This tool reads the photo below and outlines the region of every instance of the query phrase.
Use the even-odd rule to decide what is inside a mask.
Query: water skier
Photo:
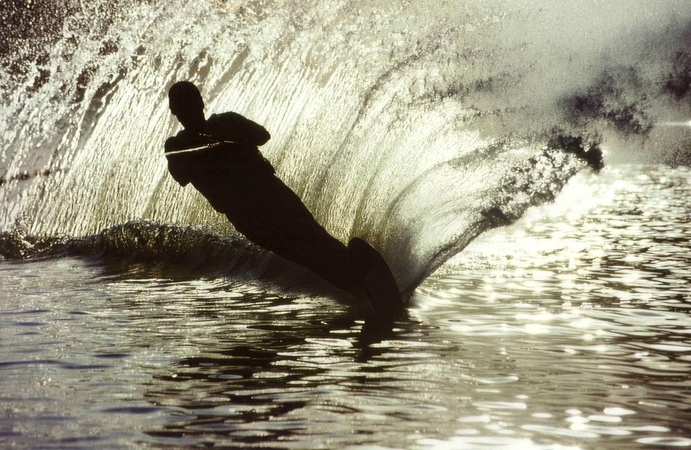
[[[276,176],[274,168],[257,149],[270,139],[270,134],[260,125],[234,112],[215,114],[205,119],[204,103],[198,88],[190,82],[182,81],[174,84],[169,91],[169,108],[185,128],[175,136],[167,139],[165,149],[169,171],[176,181],[183,186],[191,183],[210,203],[213,208],[226,216],[236,229],[254,243],[310,270],[337,287],[360,296],[363,292],[362,279],[368,267],[354,267],[346,246],[327,232],[316,220],[297,195]]]

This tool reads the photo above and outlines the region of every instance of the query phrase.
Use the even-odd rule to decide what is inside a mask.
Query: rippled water
[[[193,278],[180,271],[145,265],[126,268],[100,261],[67,258],[0,264],[0,418],[0,444],[24,447],[113,447],[212,446],[290,448],[335,448],[365,446],[372,448],[639,448],[691,446],[691,268],[691,189],[688,184],[691,169],[656,166],[622,166],[609,169],[598,177],[586,174],[576,177],[553,205],[531,211],[519,224],[483,236],[418,289],[407,314],[389,331],[369,330],[355,310],[320,293],[285,293],[275,286],[215,277]]]

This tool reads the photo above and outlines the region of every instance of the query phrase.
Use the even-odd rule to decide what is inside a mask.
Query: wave
[[[317,292],[327,291],[345,300],[347,296],[341,295],[312,273],[258,247],[240,236],[217,233],[207,228],[195,226],[175,226],[139,220],[107,228],[98,233],[82,237],[52,236],[36,236],[23,234],[16,231],[0,233],[0,257],[12,261],[26,261],[64,257],[79,257],[94,261],[108,272],[137,277],[180,278],[219,276],[229,277],[250,284],[257,282],[263,283],[264,289],[270,289],[267,283],[284,291]]]
[[[166,89],[174,82],[186,78],[200,86],[210,113],[234,110],[266,126],[274,137],[262,150],[284,181],[297,192],[324,227],[343,242],[356,235],[370,241],[389,262],[400,285],[408,291],[484,230],[514,221],[529,206],[553,199],[570,176],[588,165],[597,166],[600,149],[606,150],[605,160],[689,162],[689,132],[684,128],[662,127],[661,122],[687,122],[690,112],[691,12],[684,1],[623,6],[596,1],[566,5],[547,1],[472,1],[427,5],[393,1],[235,2],[212,0],[191,3],[180,0],[108,2],[99,0],[87,3],[13,2],[0,5],[0,14],[11,27],[1,30],[0,100],[0,224],[7,256],[33,252],[7,243],[15,238],[59,251],[65,240],[89,241],[117,229],[140,230],[155,224],[168,239],[153,246],[165,254],[188,251],[184,232],[191,226],[206,230],[192,243],[215,256],[214,244],[234,255],[225,242],[242,242],[230,225],[193,190],[179,188],[167,173],[161,144],[180,128],[167,110]],[[120,256],[142,251],[131,237]],[[232,267],[235,256],[221,263]]]

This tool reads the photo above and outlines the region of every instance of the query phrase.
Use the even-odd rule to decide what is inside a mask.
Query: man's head
[[[181,81],[174,84],[170,89],[168,94],[170,110],[178,119],[185,128],[194,131],[202,131],[205,122],[204,111],[204,103],[198,88],[192,83],[188,81]]]

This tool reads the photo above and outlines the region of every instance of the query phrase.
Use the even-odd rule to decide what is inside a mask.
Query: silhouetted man
[[[326,232],[317,222],[296,194],[277,177],[271,164],[262,156],[257,147],[266,143],[271,135],[260,125],[236,113],[213,114],[206,120],[204,113],[204,104],[199,91],[194,84],[185,81],[174,84],[169,91],[169,108],[185,129],[166,140],[165,148],[169,172],[182,187],[190,183],[207,198],[214,209],[224,214],[239,232],[258,245],[311,270],[327,281],[343,289],[357,294],[361,292],[360,282],[349,264],[347,247]]]

